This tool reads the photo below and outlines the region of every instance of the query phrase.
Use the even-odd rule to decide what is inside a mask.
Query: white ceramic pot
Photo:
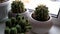
[[[47,21],[38,21],[34,19],[33,19],[31,15],[33,14],[31,12],[29,15],[28,13],[28,18],[30,23],[32,26],[32,31],[38,34],[44,34],[48,32],[49,32],[50,29],[53,23],[52,22],[52,17],[50,15],[50,19]]]
[[[0,21],[4,20],[7,16],[8,14],[9,9],[10,5],[9,7],[10,3],[9,5],[10,1],[8,0],[6,2],[0,3]]]
[[[11,10],[8,14],[8,17],[16,17],[17,13],[12,13]],[[18,13],[18,14],[24,16],[27,20],[27,16],[28,10],[22,13]]]

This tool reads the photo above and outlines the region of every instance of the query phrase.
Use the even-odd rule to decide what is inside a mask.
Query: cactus
[[[17,22],[21,27],[22,33],[25,32],[27,32],[25,31],[29,29],[30,30],[32,28],[28,27],[30,28],[26,28],[26,26],[30,26],[30,25],[29,21],[22,16],[21,15],[17,17],[18,22]]]
[[[31,26],[26,26],[26,29],[31,29]]]
[[[16,25],[16,18],[12,17],[11,20],[12,27],[15,27]]]
[[[25,23],[26,21],[25,25],[26,23],[26,27],[27,26],[31,25],[30,24],[28,20],[26,19]]]
[[[23,20],[19,22],[19,24],[21,27],[22,33],[26,31],[25,25],[26,26],[24,22],[23,21]]]
[[[22,33],[20,34],[24,34],[26,33]]]
[[[21,33],[21,26],[20,25],[16,25],[17,31],[17,33]]]
[[[17,34],[17,30],[14,26],[12,29],[11,27],[10,34]]]
[[[8,21],[5,22],[6,26],[7,27],[11,28],[11,20],[9,18]]]
[[[22,16],[18,14],[17,13],[16,18],[14,17],[10,18],[10,21],[6,21],[6,26],[11,27],[10,29],[10,34],[25,34],[25,32],[30,30],[31,29],[29,21]],[[11,22],[11,26],[10,25]]]
[[[17,16],[19,17],[16,17],[17,22],[18,21],[22,20],[21,16]]]
[[[9,27],[6,27],[4,33],[5,34],[10,34],[10,30]]]
[[[19,22],[20,19],[24,19],[25,18],[21,15],[17,14],[16,17],[16,18]]]
[[[25,12],[24,4],[20,1],[13,1],[12,5],[11,3],[12,6],[11,7],[13,8],[11,9],[13,13],[20,13]]]
[[[19,24],[19,22],[23,20],[23,23],[25,18],[21,15],[18,15],[17,13],[16,19],[18,24]]]
[[[17,20],[18,16],[19,16],[21,15],[17,13],[16,18]]]
[[[49,13],[48,15],[49,10],[48,12],[48,7],[45,6],[45,5],[41,5],[37,7],[36,6],[35,11],[32,17],[37,20],[40,21],[47,21],[49,18]]]
[[[33,27],[29,26],[26,26],[26,30],[27,32],[31,30],[30,29]]]

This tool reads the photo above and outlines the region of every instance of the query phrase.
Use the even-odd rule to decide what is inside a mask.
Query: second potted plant
[[[11,5],[11,10],[8,15],[10,17],[14,16],[12,17],[16,17],[17,14],[22,14],[20,15],[26,16],[27,8],[26,10],[22,1],[13,1],[13,3]]]
[[[48,15],[50,14],[47,12],[49,12],[48,7],[45,6],[47,5],[40,5],[36,7],[34,12],[29,15],[28,18],[32,26],[32,31],[38,34],[44,34],[48,32],[51,27],[53,23],[52,22],[52,17]]]

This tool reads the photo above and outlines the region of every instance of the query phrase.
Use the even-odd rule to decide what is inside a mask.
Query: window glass
[[[60,7],[60,0],[21,0],[24,4],[26,8],[33,9],[34,11],[35,7],[36,7],[40,4],[45,4],[49,9],[49,13],[57,15]]]

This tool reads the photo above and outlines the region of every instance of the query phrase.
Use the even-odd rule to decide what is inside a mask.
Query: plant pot
[[[0,3],[0,21],[2,21],[7,17],[10,5],[10,1],[8,0],[6,2]]]
[[[50,29],[53,23],[52,22],[52,17],[50,15],[50,19],[47,21],[38,21],[32,18],[32,14],[34,13],[30,13],[29,15],[28,13],[28,18],[30,23],[32,26],[32,31],[38,34],[44,34],[48,32],[49,32]]]
[[[28,10],[22,13],[12,13],[11,10],[8,14],[8,17],[16,17],[17,14],[24,16],[26,19],[27,17]]]

